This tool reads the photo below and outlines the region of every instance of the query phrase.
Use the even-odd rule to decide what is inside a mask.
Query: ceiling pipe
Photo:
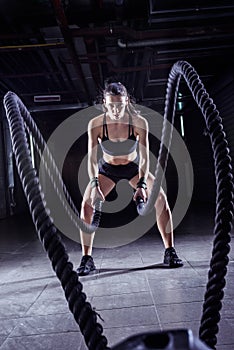
[[[234,9],[234,5],[226,5],[222,6],[208,6],[210,7],[200,6],[188,8],[172,9],[171,10],[165,9],[167,10],[157,9],[153,10],[151,7],[150,11],[150,14],[172,14],[194,12],[197,14],[198,12],[207,11],[211,12],[212,11],[216,11],[220,13],[220,11],[225,11]]]
[[[133,48],[137,47],[154,46],[169,45],[173,44],[190,43],[205,41],[215,40],[215,41],[219,40],[232,39],[234,38],[234,33],[230,34],[225,34],[217,35],[219,34],[209,35],[203,35],[191,37],[171,38],[162,39],[144,40],[131,42],[129,41],[124,42],[122,39],[118,39],[118,46],[121,48]]]
[[[83,85],[83,90],[88,98],[89,102],[91,99],[89,91],[83,71],[77,54],[73,40],[73,37],[71,33],[65,13],[62,5],[61,0],[51,0],[52,4],[53,4],[57,22],[64,38],[64,41],[68,50],[73,64],[76,72]]]
[[[43,49],[45,48],[47,49],[62,48],[66,47],[64,42],[57,42],[53,43],[44,43],[30,44],[12,45],[0,46],[0,50],[1,52],[14,51],[29,50],[41,48]]]
[[[207,45],[202,47],[201,46],[198,48],[194,47],[186,48],[166,49],[161,49],[157,50],[157,54],[159,55],[163,55],[165,54],[167,55],[172,54],[176,54],[189,52],[191,57],[195,55],[197,55],[195,57],[201,57],[201,52],[203,57],[206,56],[210,56],[210,53],[207,52],[207,49],[209,49],[209,52],[212,51],[218,50],[218,52],[213,52],[212,55],[215,53],[217,55],[215,56],[222,55],[223,55],[223,52],[220,52],[220,50],[233,49],[234,47],[234,43],[230,42],[230,44],[222,45],[223,44],[219,45],[211,46],[207,47]],[[184,58],[184,55],[180,56]],[[177,58],[178,60],[178,56],[177,54]],[[198,55],[199,52],[199,56]]]
[[[205,26],[200,25],[189,28],[185,27],[180,28],[176,27],[167,29],[141,30],[136,30],[132,28],[125,26],[117,26],[110,24],[109,26],[103,27],[94,27],[72,28],[70,30],[72,36],[77,37],[83,37],[87,36],[94,37],[102,36],[109,37],[117,37],[120,35],[125,35],[131,39],[138,40],[170,38],[174,37],[177,38],[178,36],[183,37],[192,37],[196,35],[202,37],[203,34],[208,33],[211,35],[215,36],[220,34],[227,35],[231,32],[232,33],[233,29],[227,24],[219,24],[209,29]]]
[[[226,23],[216,23],[210,28],[205,25],[194,25],[189,28],[187,27],[181,27],[163,28],[151,30],[136,30],[123,25],[119,26],[111,23],[107,26],[99,27],[95,26],[95,27],[68,28],[69,32],[72,37],[80,37],[87,36],[91,37],[106,36],[112,36],[125,35],[132,39],[139,40],[158,38],[174,37],[193,36],[199,34],[210,32],[210,34],[218,34],[220,33],[227,34],[231,31],[233,31],[233,27],[230,27],[230,24]],[[14,39],[18,40],[31,39],[33,34],[23,34],[19,33],[1,34],[0,32],[0,40],[9,40]],[[59,42],[61,41],[61,38],[58,38]],[[62,16],[65,16],[64,12]]]
[[[185,27],[179,28],[178,27],[166,29],[154,30],[136,30],[132,28],[125,26],[118,26],[111,24],[108,26],[104,27],[91,27],[73,28],[69,28],[70,33],[72,37],[81,37],[86,36],[90,37],[107,36],[125,35],[132,39],[138,40],[154,38],[174,37],[183,36],[191,36],[196,34],[203,33],[207,32],[207,26],[200,26],[189,28]],[[10,40],[17,40],[21,39],[24,40],[33,38],[32,34],[19,34],[21,33],[13,34],[0,34],[0,39],[9,41]],[[210,31],[212,33],[219,33],[220,31],[228,33],[230,30],[230,25],[226,24],[222,24],[217,27],[213,27]],[[60,43],[62,38],[57,38]]]
[[[176,28],[168,29],[152,30],[148,30],[144,31],[138,30],[125,26],[117,26],[110,24],[109,26],[103,27],[91,27],[75,28],[71,28],[71,35],[74,37],[117,37],[120,35],[124,35],[132,39],[136,40],[140,40],[154,38],[171,37],[181,35],[187,35],[185,34],[191,35],[188,30],[189,29],[183,28],[180,29]],[[201,30],[199,27],[199,31]]]

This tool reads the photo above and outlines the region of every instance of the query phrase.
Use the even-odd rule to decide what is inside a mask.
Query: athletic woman
[[[105,88],[103,96],[103,105],[105,112],[90,121],[88,127],[88,172],[90,181],[85,191],[81,209],[81,217],[85,222],[90,223],[92,218],[94,202],[98,199],[104,201],[107,196],[121,179],[126,179],[134,190],[133,201],[140,197],[146,202],[149,195],[150,195],[154,180],[154,176],[149,170],[149,156],[148,125],[147,120],[137,112],[130,100],[125,86],[120,83],[111,83]],[[165,250],[163,262],[170,268],[183,266],[182,260],[178,258],[174,246],[172,216],[165,193],[161,188],[155,204],[156,221],[164,244]],[[77,271],[79,275],[88,275],[91,271],[95,270],[95,266],[92,256],[92,248],[95,233],[89,234],[81,231],[82,259]],[[97,155],[97,150],[99,144],[102,151],[102,158],[98,160]]]

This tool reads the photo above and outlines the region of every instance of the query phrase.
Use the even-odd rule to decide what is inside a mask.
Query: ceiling
[[[185,60],[191,63],[197,71],[206,87],[210,86],[225,67],[233,64],[234,50],[234,1],[198,0],[183,1],[179,0],[23,0],[1,0],[0,15],[0,90],[1,98],[10,90],[18,94],[31,111],[57,111],[82,108],[95,103],[106,81],[112,79],[124,82],[136,102],[162,111],[164,107],[167,78],[172,65],[178,60]],[[181,91],[185,98],[188,92],[182,82]]]

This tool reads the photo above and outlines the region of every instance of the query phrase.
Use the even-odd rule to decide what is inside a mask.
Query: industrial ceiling
[[[61,110],[87,107],[95,103],[106,81],[115,79],[124,83],[136,102],[157,109],[160,113],[164,107],[167,78],[173,63],[179,60],[185,60],[192,64],[207,87],[211,86],[219,74],[228,66],[233,64],[234,50],[234,1],[196,0],[186,1],[170,0],[22,0],[1,0],[0,13],[0,89],[1,99],[9,89],[19,95],[30,110]],[[183,96],[190,95],[182,82],[181,91]]]

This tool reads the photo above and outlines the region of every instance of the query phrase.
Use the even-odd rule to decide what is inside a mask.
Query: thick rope
[[[175,111],[175,107],[180,79],[183,76],[192,94],[204,117],[211,142],[213,153],[216,183],[216,210],[213,248],[208,277],[207,289],[205,294],[203,306],[203,313],[199,333],[201,339],[214,350],[217,342],[218,324],[220,317],[220,311],[222,307],[221,301],[224,295],[223,290],[225,286],[225,276],[227,272],[228,258],[228,254],[230,250],[230,233],[232,228],[233,212],[233,180],[231,159],[225,132],[223,130],[222,120],[213,101],[209,96],[195,69],[187,61],[178,61],[172,66],[168,79],[162,135],[157,165],[155,173],[155,178],[151,194],[148,200],[147,204],[141,203],[136,207],[140,215],[146,215],[152,210],[160,189],[167,164],[171,142]]]
[[[40,158],[44,165],[44,168],[48,175],[50,179],[53,186],[55,192],[63,206],[63,207],[70,219],[75,225],[79,229],[85,232],[90,233],[94,232],[98,227],[100,222],[101,216],[102,201],[96,201],[95,205],[94,214],[90,225],[80,219],[78,211],[64,183],[53,157],[36,124],[31,116],[29,112],[21,100],[15,93],[9,91],[4,98],[4,103],[6,110],[11,109],[16,111],[16,117],[15,115],[16,120],[18,117],[23,119],[24,124],[28,131],[32,136],[34,144],[40,156]],[[62,193],[57,189],[61,189],[65,196],[66,200],[65,202]]]
[[[146,203],[140,203],[137,207],[138,214],[143,216],[148,215],[153,209],[160,190],[167,165],[168,158],[171,142],[173,129],[175,110],[176,102],[180,80],[181,74],[177,73],[172,69],[168,78],[165,106],[163,123],[162,134],[159,151],[158,160],[155,171],[155,179],[152,188],[151,193]]]
[[[107,349],[107,340],[103,334],[103,328],[97,321],[97,314],[92,308],[91,304],[86,301],[86,296],[83,292],[83,286],[78,277],[77,273],[73,270],[73,266],[69,259],[68,255],[55,226],[52,221],[44,198],[36,171],[33,167],[24,123],[18,103],[13,103],[9,97],[13,93],[8,93],[5,98],[4,101],[11,134],[13,149],[15,155],[16,163],[19,174],[35,227],[37,231],[40,240],[51,261],[54,270],[64,290],[66,299],[70,310],[73,314],[75,319],[79,326],[89,350],[97,350]]]
[[[213,349],[216,349],[218,329],[218,325],[220,318],[220,313],[222,306],[222,301],[224,294],[223,290],[226,284],[225,277],[227,272],[228,258],[228,254],[230,250],[230,234],[232,227],[232,223],[234,210],[233,203],[233,180],[231,159],[225,132],[223,130],[222,120],[213,101],[209,96],[204,87],[198,75],[192,66],[187,63],[182,61],[175,64],[173,68],[174,71],[183,75],[187,84],[205,119],[207,129],[210,137],[213,153],[216,184],[216,210],[214,232],[214,237],[212,255],[210,262],[210,267],[208,275],[208,281],[204,298],[203,311],[199,332],[200,339]]]

